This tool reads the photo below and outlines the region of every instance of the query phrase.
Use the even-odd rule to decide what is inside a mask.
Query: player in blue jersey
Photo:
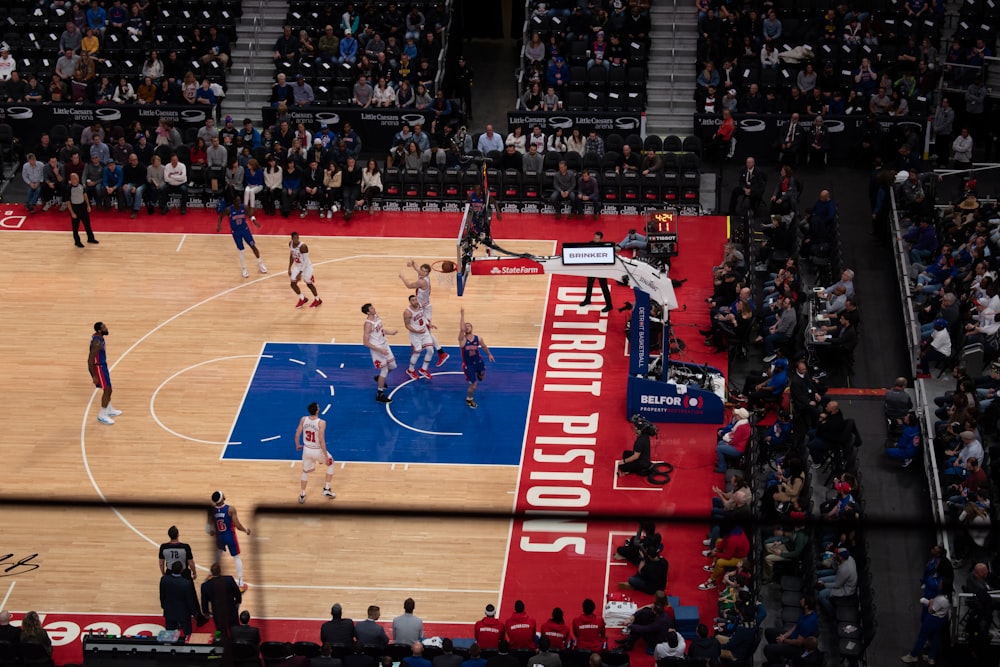
[[[103,322],[95,323],[88,356],[88,369],[96,387],[102,390],[101,407],[97,419],[101,424],[110,425],[115,423],[113,418],[123,413],[113,408],[111,401],[112,388],[106,355],[105,341],[104,337],[108,335],[108,329]]]
[[[260,273],[267,273],[267,269],[261,258],[247,221],[247,214],[240,196],[235,194],[228,206],[223,207],[219,212],[217,223],[217,233],[221,230],[222,219],[228,211],[230,228],[234,241],[239,252],[239,259],[243,277],[247,279],[248,275],[245,261],[244,244],[248,245],[257,259],[258,266]],[[250,220],[260,229],[260,225],[252,216]]]
[[[208,530],[216,539],[217,548],[214,561],[218,563],[220,557],[227,549],[233,557],[235,564],[238,584],[241,590],[245,592],[247,587],[243,582],[243,564],[240,554],[240,550],[235,530],[239,530],[250,536],[252,531],[240,522],[235,507],[228,505],[222,491],[215,491],[211,498],[213,506],[209,513],[209,519]]]
[[[464,316],[464,307],[460,311],[460,333],[458,339],[462,357],[462,364],[464,373],[469,384],[466,401],[467,405],[472,408],[479,407],[473,397],[478,383],[485,378],[485,363],[480,351],[484,352],[491,363],[495,361],[493,356],[485,342],[482,338],[474,334],[472,324],[465,321]]]

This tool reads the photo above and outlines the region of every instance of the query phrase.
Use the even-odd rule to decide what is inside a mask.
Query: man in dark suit
[[[797,113],[793,113],[788,124],[788,128],[784,130],[783,138],[779,141],[778,160],[778,165],[791,164],[796,162],[800,151],[803,131],[800,121],[800,115]]]
[[[251,616],[249,612],[244,610],[239,614],[239,624],[230,628],[230,635],[232,640],[248,643],[258,647],[261,642],[261,637],[259,628],[250,625]]]
[[[742,198],[748,199],[752,210],[756,209],[762,199],[766,182],[766,178],[762,172],[756,168],[756,163],[754,157],[747,157],[745,169],[741,171],[738,181],[731,194],[729,210],[730,214],[734,214]]]
[[[590,276],[587,279],[587,292],[585,298],[580,304],[581,308],[587,306],[591,303],[591,297],[595,280],[599,283],[605,300],[605,306],[601,312],[611,312],[613,309],[609,286],[606,278],[597,278]],[[594,234],[591,244],[599,244],[603,242],[603,233],[597,230]]]
[[[355,631],[358,643],[362,646],[377,646],[381,648],[385,648],[389,642],[387,634],[384,628],[376,622],[380,617],[380,608],[375,605],[369,605],[367,612],[367,619],[356,623]]]
[[[451,638],[442,638],[442,654],[434,657],[432,661],[432,667],[459,667],[463,661],[462,657],[453,653],[453,643]]]
[[[795,371],[790,378],[790,389],[793,412],[797,415],[802,415],[806,425],[810,428],[814,426],[822,409],[822,398],[820,389],[808,373],[808,365],[803,358],[797,362]]]
[[[242,593],[234,578],[229,575],[222,575],[219,563],[213,563],[210,569],[211,576],[201,586],[202,612],[206,615],[211,614],[217,630],[221,633],[222,637],[228,636],[231,628],[236,625],[238,621],[239,607],[242,601]]]
[[[10,624],[10,618],[11,616],[9,611],[0,611],[0,641],[7,642],[14,644],[19,643],[20,637],[20,628]]]
[[[198,613],[198,603],[193,583],[182,575],[185,566],[179,561],[175,561],[172,565],[170,572],[162,576],[160,583],[160,602],[164,617],[165,626],[167,630],[181,629],[187,637],[192,633],[192,617]]]
[[[321,628],[320,639],[320,644],[327,643],[336,646],[353,646],[357,635],[354,624],[352,619],[342,617],[342,607],[338,602],[331,607],[331,620],[323,624]]]

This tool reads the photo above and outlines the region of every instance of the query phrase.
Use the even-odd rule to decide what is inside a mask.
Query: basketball
[[[444,260],[441,264],[441,271],[444,273],[453,273],[456,269],[456,264],[449,260]]]

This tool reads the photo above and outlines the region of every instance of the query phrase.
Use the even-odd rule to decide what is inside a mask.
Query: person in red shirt
[[[525,606],[522,600],[517,600],[514,605],[514,613],[506,620],[506,628],[507,638],[511,649],[536,649],[536,633],[537,627],[536,620],[525,613]]]
[[[605,624],[602,618],[594,614],[596,607],[594,601],[588,598],[584,600],[582,604],[583,614],[572,621],[573,631],[576,638],[576,647],[581,650],[600,651],[604,648],[605,640]]]
[[[715,549],[707,552],[708,557],[714,557],[714,564],[705,566],[705,570],[711,572],[709,579],[704,583],[698,586],[699,590],[710,590],[715,589],[718,582],[725,570],[737,567],[742,559],[746,558],[750,551],[750,545],[748,537],[739,526],[735,526],[726,536],[721,539]]]
[[[540,631],[541,635],[548,637],[550,642],[550,646],[555,650],[560,650],[564,648],[568,648],[570,643],[570,628],[565,624],[563,610],[557,607],[552,610],[551,618],[542,625]]]
[[[476,641],[481,649],[488,649],[493,650],[498,648],[499,642],[504,636],[505,632],[505,626],[503,622],[496,619],[496,607],[492,604],[488,604],[485,609],[485,616],[475,624],[474,630],[474,634]]]

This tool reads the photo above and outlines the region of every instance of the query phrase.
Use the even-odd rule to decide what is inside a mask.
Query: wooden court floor
[[[250,279],[241,279],[235,249],[229,235],[101,234],[101,245],[75,249],[67,233],[17,231],[0,235],[0,275],[6,331],[0,344],[7,371],[0,422],[3,497],[63,499],[61,507],[2,507],[3,550],[18,556],[37,553],[37,569],[0,581],[7,608],[88,612],[159,613],[156,545],[166,540],[166,527],[176,523],[200,566],[212,561],[201,512],[128,509],[128,500],[201,503],[220,487],[254,530],[253,539],[241,537],[250,588],[246,604],[256,616],[322,618],[335,600],[357,619],[372,602],[393,616],[411,591],[425,620],[472,621],[499,595],[510,522],[463,520],[461,510],[510,510],[517,479],[516,467],[471,470],[468,466],[348,464],[335,475],[336,507],[423,507],[456,510],[455,519],[361,518],[343,514],[253,517],[257,503],[295,505],[300,468],[286,462],[221,461],[219,456],[264,341],[361,343],[361,303],[374,302],[389,326],[401,328],[407,293],[398,276],[409,257],[421,261],[454,258],[454,240],[307,237],[324,306],[296,311],[287,280],[287,237],[257,236],[269,273],[261,276],[248,256]],[[494,279],[476,275],[464,299],[435,280],[433,298],[438,335],[446,345],[455,345],[460,304],[491,346],[537,346],[549,279],[544,276]],[[108,325],[107,349],[114,388],[113,404],[125,413],[110,428],[96,422],[97,399],[85,365],[92,325],[99,319]],[[522,241],[516,249],[550,255],[552,242]],[[109,500],[108,508],[75,508],[78,500]],[[310,503],[319,503],[320,473],[310,479]],[[327,439],[335,456],[338,434],[333,413]],[[289,414],[282,427],[291,435],[301,414]],[[402,333],[392,343],[406,344]]]

